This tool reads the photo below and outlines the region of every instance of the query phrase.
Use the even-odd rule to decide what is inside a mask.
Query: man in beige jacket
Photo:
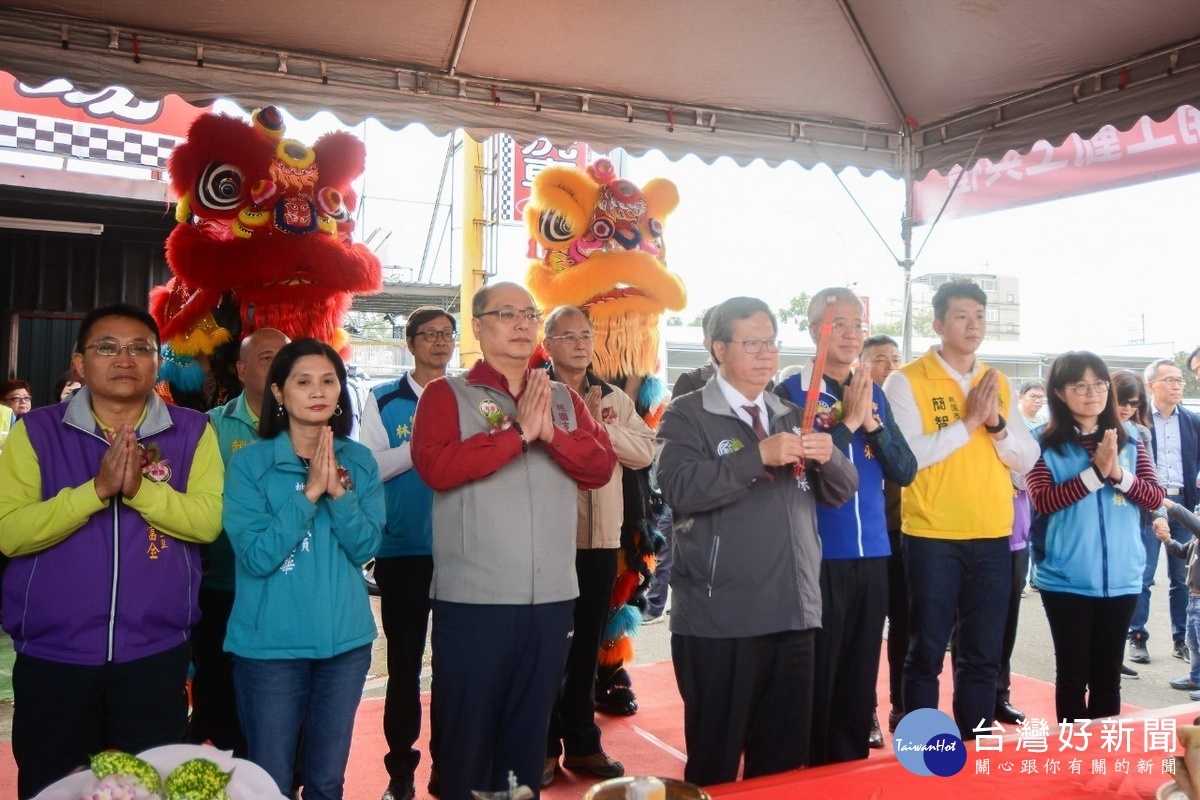
[[[582,310],[565,305],[552,311],[545,320],[543,345],[551,361],[551,378],[577,390],[593,417],[605,427],[618,458],[610,482],[598,490],[579,490],[576,565],[580,593],[574,607],[574,632],[559,697],[550,722],[547,756],[542,781],[544,787],[553,780],[561,753],[563,768],[601,779],[623,776],[624,766],[610,758],[601,748],[600,731],[594,720],[594,686],[599,647],[609,610],[610,600],[617,569],[623,510],[622,467],[637,469],[649,466],[654,454],[654,433],[637,414],[633,402],[624,392],[597,378],[589,369],[594,349],[592,325]]]

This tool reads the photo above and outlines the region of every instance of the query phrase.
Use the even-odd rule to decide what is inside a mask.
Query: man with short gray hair
[[[592,417],[578,393],[527,365],[537,343],[541,313],[526,290],[510,282],[486,287],[483,302],[475,297],[472,325],[483,356],[465,375],[436,378],[425,387],[414,418],[411,452],[416,473],[433,491],[433,574],[431,584],[435,752],[443,800],[469,800],[472,790],[507,790],[509,772],[536,792],[540,785],[546,753],[547,725],[568,652],[577,582],[574,568],[577,490],[598,489],[610,481],[617,458],[605,430]]]
[[[1173,359],[1162,358],[1148,365],[1144,374],[1150,397],[1152,454],[1159,478],[1169,499],[1189,509],[1195,508],[1198,500],[1197,476],[1200,471],[1200,417],[1182,406],[1184,381],[1182,371]],[[1147,622],[1149,617],[1151,588],[1158,563],[1161,544],[1151,531],[1143,530],[1143,540],[1147,556],[1142,592],[1130,624],[1129,635],[1129,660],[1135,663],[1149,663]],[[1173,656],[1185,661],[1190,659],[1185,642],[1186,614],[1189,592],[1185,582],[1187,565],[1181,560],[1168,558],[1169,598]],[[1168,519],[1172,539],[1185,544],[1192,539],[1190,532],[1172,519]]]

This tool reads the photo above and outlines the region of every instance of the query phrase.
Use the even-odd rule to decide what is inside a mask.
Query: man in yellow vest
[[[895,417],[920,466],[914,482],[902,490],[901,512],[904,550],[909,582],[910,641],[904,666],[902,695],[905,712],[938,706],[939,680],[949,636],[957,623],[957,657],[954,672],[953,714],[963,740],[975,738],[977,728],[991,726],[1007,605],[1011,589],[1008,538],[1013,524],[1013,487],[1009,470],[1024,474],[1034,465],[1040,450],[1024,424],[1007,425],[1011,390],[1006,376],[980,362],[974,355],[985,337],[987,294],[973,281],[953,281],[942,285],[933,296],[934,328],[942,343],[888,377],[884,388]]]

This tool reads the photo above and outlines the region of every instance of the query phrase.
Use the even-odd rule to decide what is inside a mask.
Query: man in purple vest
[[[167,405],[153,391],[159,365],[157,325],[144,310],[121,304],[94,309],[82,322],[72,363],[86,385],[67,401],[32,411],[14,428],[0,457],[0,551],[12,557],[3,585],[3,622],[15,645],[13,751],[18,767],[18,796],[24,800],[87,762],[88,756],[109,748],[134,752],[184,740],[187,710],[185,687],[190,656],[190,632],[199,617],[200,543],[212,542],[220,531],[223,470],[216,437],[203,414]]]

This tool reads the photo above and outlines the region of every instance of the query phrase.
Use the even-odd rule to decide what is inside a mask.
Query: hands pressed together
[[[966,399],[966,412],[963,419],[971,431],[980,425],[989,426],[995,426],[999,424],[999,372],[989,369],[969,392]]]
[[[529,444],[539,439],[549,444],[553,439],[555,427],[551,414],[550,398],[551,394],[550,380],[548,374],[541,370],[530,370],[526,376],[526,381],[521,395],[517,402],[517,422],[520,427],[524,441]],[[597,411],[594,416],[599,420],[599,400],[597,396]],[[600,389],[595,388],[597,395]]]
[[[1119,482],[1125,476],[1118,462],[1118,447],[1117,430],[1109,429],[1104,434],[1092,458],[1093,464],[1103,477]]]
[[[346,490],[341,481],[337,462],[334,454],[333,429],[326,426],[322,431],[313,455],[309,462],[308,477],[304,493],[311,502],[316,503],[322,495],[328,494],[333,500],[343,496]]]
[[[107,500],[119,494],[127,498],[135,496],[140,489],[142,478],[141,452],[133,425],[123,424],[116,431],[108,450],[102,458],[94,482],[96,493],[101,500]]]
[[[868,432],[874,431],[881,425],[873,413],[873,383],[869,370],[859,369],[852,377],[842,399],[842,421],[852,433],[861,427]]]

